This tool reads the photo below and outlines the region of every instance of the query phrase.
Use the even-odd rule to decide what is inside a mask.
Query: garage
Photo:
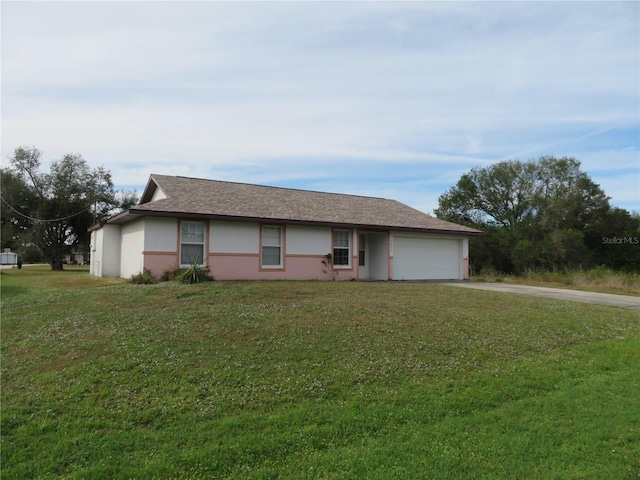
[[[420,237],[394,236],[393,247],[393,279],[398,280],[430,280],[461,279],[462,241],[458,239],[440,239]]]

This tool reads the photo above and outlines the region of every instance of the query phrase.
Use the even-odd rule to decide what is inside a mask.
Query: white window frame
[[[332,261],[334,269],[347,269],[351,268],[351,264],[352,234],[351,230],[343,229],[333,229],[332,250],[332,255],[333,259]],[[347,251],[347,264],[336,264],[336,249],[345,250]],[[338,232],[346,234],[347,243],[347,247],[340,245],[336,246],[337,234]]]
[[[202,253],[201,260],[199,264],[201,266],[206,266],[206,241],[207,235],[206,228],[206,222],[200,221],[189,221],[185,220],[180,222],[180,246],[179,259],[181,268],[188,268],[193,264],[189,263],[183,263],[183,245],[201,245],[202,249]],[[202,226],[202,241],[197,241],[193,239],[189,239],[189,242],[184,240],[185,233],[190,233],[184,231],[184,228],[190,224],[195,225]],[[197,235],[200,232],[196,232]]]
[[[284,267],[283,260],[283,251],[284,227],[276,225],[263,225],[261,228],[261,237],[260,260],[261,269],[281,269]],[[265,264],[264,261],[265,256],[264,251],[265,248],[279,248],[279,264]],[[265,229],[278,230],[279,234],[278,243],[266,243]]]

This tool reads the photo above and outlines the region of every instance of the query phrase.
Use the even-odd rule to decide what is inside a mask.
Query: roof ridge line
[[[365,195],[361,195],[345,193],[328,192],[324,191],[289,187],[281,187],[270,185],[265,185],[253,183],[224,180],[207,179],[205,178],[183,176],[181,175],[173,175],[151,174],[151,176],[159,177],[178,178],[188,180],[198,180],[206,182],[211,182],[226,183],[230,184],[251,186],[263,188],[267,188],[283,190],[288,190],[300,192],[317,193],[329,195],[345,196],[362,198],[366,198],[398,202],[397,200],[384,197],[380,197]]]

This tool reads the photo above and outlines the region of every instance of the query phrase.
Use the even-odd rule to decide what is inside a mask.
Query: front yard
[[[640,314],[629,310],[499,293],[450,288],[432,284],[337,282],[219,282],[189,286],[175,284],[131,285],[122,281],[91,278],[86,271],[53,272],[34,267],[2,271],[2,478],[147,478],[417,479],[422,478],[565,478],[638,479],[640,468]]]

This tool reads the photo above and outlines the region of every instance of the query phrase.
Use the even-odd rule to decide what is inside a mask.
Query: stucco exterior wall
[[[324,255],[285,255],[283,269],[267,269],[261,268],[260,254],[227,254],[211,253],[209,257],[209,265],[212,275],[219,280],[312,280],[331,279],[330,273],[323,271],[323,266]],[[340,279],[347,280],[351,278],[343,275]]]
[[[370,258],[369,263],[370,263],[369,272],[368,274],[370,278],[378,280],[387,280],[390,278],[389,265],[389,242],[388,235],[383,234],[381,235],[369,235],[369,249],[368,254]]]
[[[460,271],[459,278],[469,278],[468,238],[454,235],[418,234],[402,232],[368,231],[351,228],[351,264],[348,268],[329,269],[323,262],[327,253],[333,252],[333,228],[295,225],[283,225],[282,252],[282,266],[263,268],[261,256],[261,231],[263,224],[254,222],[211,221],[207,225],[205,244],[206,263],[214,277],[219,280],[305,280],[322,279],[349,280],[356,278],[385,280],[394,278],[394,237],[412,237],[426,239],[453,240],[459,247],[460,256],[456,266]],[[178,265],[180,253],[180,221],[175,218],[160,218],[148,217],[121,225],[105,225],[92,233],[92,253],[91,274],[99,276],[118,276],[127,278],[147,268],[158,278],[163,272]],[[360,267],[358,260],[358,245],[360,232],[366,236],[366,267]]]
[[[177,252],[177,219],[169,218],[161,218],[149,217],[144,220],[145,224],[144,243],[144,252]]]
[[[93,276],[116,277],[120,276],[120,256],[121,250],[120,231],[121,229],[119,225],[108,225],[108,224],[91,233],[91,250],[90,271]]]
[[[286,237],[287,253],[293,255],[318,255],[323,256],[332,251],[332,244],[331,229],[328,227],[309,227],[305,226],[289,225],[286,230]]]
[[[124,278],[128,278],[133,275],[142,272],[144,265],[144,259],[143,255],[145,234],[144,236],[145,220],[141,219],[121,226],[120,233],[120,276]]]
[[[213,253],[221,253],[226,254],[231,253],[254,254],[258,254],[260,247],[259,243],[260,227],[259,223],[231,222],[214,221],[210,223],[209,247],[209,251]]]
[[[144,258],[144,268],[148,269],[158,278],[166,271],[174,267],[179,263],[178,244],[178,220],[171,218],[161,218],[147,217],[145,221],[144,246],[143,254]]]
[[[103,240],[104,228],[100,228],[91,232],[90,249],[90,274],[96,276],[102,276],[103,247]]]
[[[211,222],[208,265],[212,274],[216,279],[223,280],[247,279],[252,280],[301,280],[329,278],[323,271],[322,261],[327,253],[331,251],[331,229],[326,227],[310,227],[290,225],[283,226],[284,231],[283,248],[283,264],[281,268],[263,268],[261,264],[261,255],[260,234],[261,224],[236,222]]]

